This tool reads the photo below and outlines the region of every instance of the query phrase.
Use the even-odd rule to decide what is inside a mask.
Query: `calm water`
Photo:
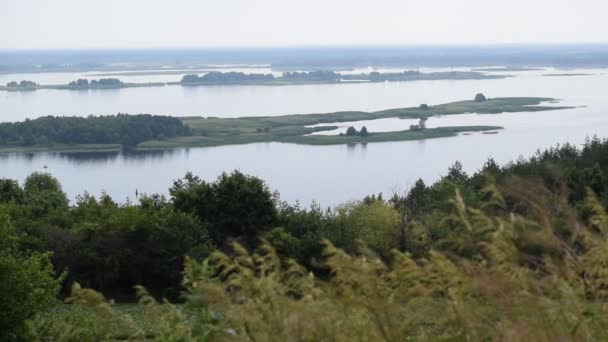
[[[322,112],[341,110],[373,110],[416,105],[423,103],[434,104],[471,98],[476,92],[483,92],[488,96],[543,96],[561,98],[563,104],[583,107],[560,111],[487,115],[468,114],[429,119],[428,126],[467,125],[500,125],[506,128],[495,135],[476,134],[423,141],[378,143],[352,146],[310,146],[270,143],[190,149],[151,153],[132,153],[64,154],[56,153],[0,155],[0,176],[23,180],[30,172],[47,169],[61,180],[71,198],[85,190],[98,195],[103,189],[118,200],[133,199],[135,191],[166,193],[171,181],[191,171],[210,181],[222,172],[237,169],[262,178],[286,200],[308,203],[314,199],[324,205],[333,205],[379,192],[387,194],[404,191],[419,177],[430,183],[440,177],[455,160],[460,160],[468,172],[475,172],[490,155],[501,163],[532,154],[539,148],[545,148],[560,142],[583,143],[588,135],[608,136],[608,97],[604,95],[608,85],[607,70],[569,70],[568,73],[592,73],[592,76],[547,77],[543,74],[557,71],[544,71],[507,72],[518,77],[498,80],[464,81],[428,81],[398,83],[265,87],[208,87],[186,88],[179,87],[143,88],[102,91],[39,91],[28,93],[0,92],[0,119],[9,121],[49,114],[110,114],[119,112],[182,115],[201,115],[228,116]],[[371,131],[403,129],[410,126],[409,120],[388,119],[362,123]]]

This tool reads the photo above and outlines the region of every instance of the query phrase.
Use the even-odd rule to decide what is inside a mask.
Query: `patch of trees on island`
[[[224,84],[229,83],[252,82],[266,81],[273,80],[274,76],[271,74],[246,74],[242,72],[209,72],[209,73],[199,76],[195,74],[186,75],[182,77],[181,84]]]
[[[8,123],[0,123],[0,145],[9,146],[25,146],[63,144],[120,144],[126,146],[133,146],[144,141],[158,139],[164,139],[179,136],[187,136],[193,134],[190,128],[177,118],[166,116],[155,116],[147,114],[133,115],[119,114],[112,116],[65,117],[46,116],[33,120],[26,120],[22,122]]]
[[[428,119],[428,117],[421,117],[419,120],[418,124],[412,125],[411,124],[409,130],[412,131],[421,131],[426,129],[426,123]]]
[[[340,79],[341,75],[332,71],[322,70],[306,72],[283,72],[283,78],[290,80],[294,79],[301,80],[335,80]]]
[[[105,78],[97,80],[80,79],[73,81],[68,84],[69,87],[78,88],[104,87],[120,86],[124,84],[122,81],[116,78]]]
[[[349,126],[346,132],[347,133],[340,133],[341,136],[357,136],[366,137],[370,134],[365,126],[362,127],[360,131],[359,131],[355,128],[351,126],[350,128]]]
[[[38,84],[37,83],[32,81],[23,80],[19,82],[13,81],[9,82],[5,85],[8,87],[12,87],[17,88],[15,87],[29,88],[33,88],[38,86]]]

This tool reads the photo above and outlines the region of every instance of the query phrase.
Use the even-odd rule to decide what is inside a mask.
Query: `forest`
[[[93,340],[225,341],[398,340],[415,339],[492,340],[601,340],[607,338],[608,254],[608,175],[608,140],[592,138],[579,148],[567,143],[500,166],[490,158],[480,170],[468,175],[458,161],[434,185],[418,180],[405,194],[376,194],[332,208],[285,203],[262,180],[235,170],[208,182],[190,173],[172,183],[168,197],[154,194],[138,194],[133,202],[118,203],[105,194],[97,197],[84,193],[71,204],[57,179],[46,173],[32,173],[22,184],[12,179],[0,179],[0,340],[86,341]]]
[[[0,145],[11,146],[54,145],[60,144],[64,145],[85,144],[120,144],[126,146],[134,146],[141,142],[154,139],[163,139],[181,136],[190,135],[192,131],[178,119],[173,117],[142,114],[134,115],[119,114],[111,116],[65,117],[48,116],[14,123],[0,123]]]

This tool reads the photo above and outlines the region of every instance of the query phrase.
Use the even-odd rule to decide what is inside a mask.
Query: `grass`
[[[552,98],[515,97],[490,99],[484,102],[462,101],[433,106],[423,109],[416,107],[391,109],[373,112],[355,111],[345,111],[321,114],[298,114],[278,116],[243,117],[242,118],[188,117],[182,119],[186,125],[192,127],[196,135],[192,137],[187,137],[150,141],[139,144],[137,148],[146,149],[225,145],[261,142],[282,142],[317,145],[327,145],[351,143],[417,140],[453,136],[461,132],[484,131],[494,131],[502,128],[495,126],[442,127],[420,131],[380,132],[371,132],[368,137],[308,135],[315,132],[336,129],[338,126],[306,127],[322,123],[326,124],[390,118],[400,118],[407,119],[445,115],[453,115],[469,113],[490,114],[509,112],[532,112],[572,108],[561,106],[540,106],[544,102],[555,102]]]
[[[38,338],[43,341],[54,341],[59,337],[74,334],[85,340],[105,340],[104,337],[109,336],[114,340],[123,340],[128,338],[134,331],[133,327],[135,326],[142,330],[145,336],[150,337],[155,334],[155,326],[153,322],[151,314],[144,305],[120,303],[111,306],[115,314],[106,325],[102,325],[98,324],[98,318],[94,309],[81,305],[63,304],[59,304],[48,311],[40,314],[32,322],[34,328],[38,334]],[[126,315],[131,318],[134,324],[125,320]],[[78,330],[77,332],[73,331],[75,326]]]

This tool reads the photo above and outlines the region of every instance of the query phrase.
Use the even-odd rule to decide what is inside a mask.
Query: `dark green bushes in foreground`
[[[64,313],[59,309],[43,313],[34,321],[33,329],[46,339],[91,340],[121,338],[171,340],[350,340],[354,339],[385,340],[452,338],[463,340],[503,339],[508,340],[601,339],[606,338],[608,309],[605,303],[608,293],[607,193],[608,140],[591,139],[580,149],[566,144],[499,168],[491,159],[478,173],[467,175],[458,162],[433,186],[417,181],[407,194],[386,200],[380,195],[326,210],[316,205],[306,208],[279,202],[259,179],[234,172],[209,183],[189,174],[170,189],[171,199],[144,195],[137,203],[117,204],[106,195],[98,199],[84,194],[73,206],[65,205],[64,196],[50,175],[32,174],[23,188],[8,180],[0,181],[0,208],[10,216],[20,254],[51,252],[55,272],[67,271],[64,289],[72,288],[70,302],[84,304],[87,315]],[[108,305],[98,291],[113,299],[133,299],[132,287],[138,284],[145,286],[138,290],[143,306],[134,322],[119,315],[122,309]],[[182,303],[177,306],[156,304],[162,296]],[[33,317],[29,314],[10,319],[21,320]],[[1,298],[11,295],[2,291]]]
[[[56,117],[50,116],[13,123],[0,123],[0,145],[26,146],[39,145],[70,144],[118,144],[133,146],[143,141],[191,135],[191,129],[184,125],[180,119],[166,116],[156,116],[144,114],[138,115],[119,115],[112,116],[66,117]]]

